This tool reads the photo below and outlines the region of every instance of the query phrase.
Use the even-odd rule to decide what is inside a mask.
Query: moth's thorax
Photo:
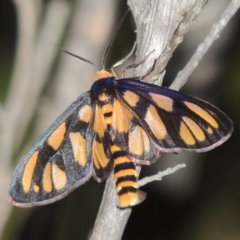
[[[100,99],[104,96],[108,96],[112,95],[113,96],[115,95],[114,84],[115,84],[114,77],[106,77],[108,78],[104,78],[97,80],[99,81],[95,81],[91,88],[91,97],[93,101],[104,101],[107,99]]]
[[[102,111],[104,117],[107,124],[107,125],[111,124],[113,107],[113,104],[115,96],[115,87],[114,89],[115,82],[115,78],[111,76],[110,76],[98,80],[93,83],[91,90],[91,95],[92,101],[96,103],[99,110]]]

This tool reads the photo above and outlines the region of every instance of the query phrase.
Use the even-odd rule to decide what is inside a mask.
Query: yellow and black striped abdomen
[[[134,163],[130,159],[126,151],[120,147],[115,143],[121,134],[122,140],[126,134],[128,134],[130,124],[128,118],[128,114],[123,106],[121,106],[119,101],[106,93],[99,94],[99,105],[101,106],[104,118],[109,131],[113,137],[111,144],[111,151],[112,159],[114,167],[114,175],[116,186],[117,193],[119,198],[118,203],[118,207],[123,208],[133,206],[139,203],[145,199],[146,194],[138,190],[139,186],[138,184],[136,168]],[[114,115],[113,118],[113,111],[118,112],[118,116]]]
[[[126,151],[121,150],[118,146],[114,145],[111,148],[113,160],[114,162],[114,177],[116,185],[116,189],[118,194],[119,199],[118,206],[122,208],[133,206],[140,203],[141,202],[145,199],[146,195],[144,192],[138,190],[139,186],[137,180],[138,177],[135,165],[129,158]]]

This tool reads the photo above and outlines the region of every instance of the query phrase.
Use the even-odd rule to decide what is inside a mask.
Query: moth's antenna
[[[102,58],[102,69],[105,69],[105,66],[106,56],[112,44],[114,39],[115,39],[116,35],[117,34],[119,30],[122,25],[122,24],[125,19],[127,14],[129,13],[130,9],[128,8],[126,12],[124,14],[117,26],[112,36],[111,35],[110,41],[109,41],[105,51]]]
[[[92,62],[84,58],[70,52],[66,50],[61,47],[59,47],[60,49],[61,50],[66,53],[81,60],[90,64],[96,68],[97,68],[98,71],[101,69]]]

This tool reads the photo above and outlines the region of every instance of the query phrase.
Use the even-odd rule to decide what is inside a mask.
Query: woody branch
[[[152,82],[157,79],[160,84],[164,75],[164,70],[175,49],[182,41],[185,34],[201,12],[207,1],[201,0],[183,1],[179,0],[169,1],[145,1],[129,0],[128,3],[132,12],[136,24],[137,38],[137,43],[136,62],[139,62],[147,56],[152,50],[153,52],[144,63],[139,66],[135,71],[135,76],[141,76],[149,70],[155,61],[154,69],[151,74],[144,81]],[[121,239],[126,224],[131,213],[131,209],[127,209],[121,210],[116,207],[116,193],[115,186],[112,175],[107,181],[101,204],[92,234],[91,240],[100,239]],[[176,78],[171,87],[176,90],[180,89],[197,66],[199,62],[212,44],[217,38],[222,30],[239,8],[240,4],[240,0],[232,0],[218,21],[213,27],[206,39],[198,48],[189,62]],[[155,175],[139,181],[141,186],[151,181],[160,180],[164,176],[173,173],[186,165],[177,165],[176,167],[168,169]]]

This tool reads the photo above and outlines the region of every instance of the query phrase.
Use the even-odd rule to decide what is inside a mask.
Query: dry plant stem
[[[179,0],[167,1],[128,0],[128,2],[135,20],[137,28],[137,42],[138,46],[137,51],[136,62],[140,61],[154,49],[154,54],[151,54],[147,61],[138,67],[135,72],[135,76],[139,76],[144,74],[151,68],[151,64],[156,60],[155,68],[152,74],[145,81],[152,81],[156,75],[163,71],[177,46],[181,43],[185,34],[194,22],[206,3],[206,0],[184,1]],[[121,239],[124,229],[130,215],[131,209],[123,210],[116,208],[116,192],[112,177],[107,180],[107,181],[101,205],[93,231],[91,240],[99,239]],[[229,11],[229,19],[236,11],[239,1],[234,0],[231,4],[235,10]],[[179,89],[186,81],[182,78],[183,84],[178,84],[174,89]],[[159,179],[159,174],[156,178]]]
[[[184,35],[185,35],[198,16],[201,12],[206,3],[207,0],[198,0],[192,5],[186,1],[185,0],[185,4],[190,4],[186,6],[182,4],[181,5],[182,9],[180,9],[180,13],[185,14],[183,16],[178,23],[179,24],[178,28],[177,28],[167,46],[163,51],[160,57],[157,59],[155,68],[151,75],[147,76],[150,81],[155,76],[163,71],[165,68],[174,51],[177,47],[183,40]],[[163,78],[163,75],[162,74],[159,76]],[[175,89],[178,90],[180,89]]]
[[[106,182],[105,188],[101,203],[97,217],[92,234],[90,240],[103,240],[107,239],[116,240],[121,239],[121,237],[124,231],[127,222],[126,219],[128,219],[131,213],[132,209],[130,208],[125,209],[121,209],[117,208],[117,197],[115,184],[113,178],[113,172]]]
[[[192,1],[170,0],[172,1],[160,0],[145,1],[139,0],[129,0],[128,3],[132,11],[137,27],[137,42],[138,46],[137,53],[136,62],[139,62],[143,59],[153,50],[154,51],[143,64],[140,65],[135,72],[135,76],[140,76],[145,74],[152,66],[155,59],[158,59],[161,54],[165,49],[169,49],[169,41],[175,37],[174,33],[176,33],[180,24],[190,12],[194,10],[194,6],[200,2],[203,6],[202,1]],[[117,208],[117,204],[115,184],[113,183],[113,179],[111,176],[107,181],[100,208],[94,227],[92,235],[90,239],[93,240],[107,239],[116,240],[121,239],[125,226],[131,213],[131,209],[126,209],[124,210]],[[165,67],[167,62],[170,58],[172,54],[168,54],[164,59]],[[176,40],[172,40],[175,45],[170,48],[175,49],[180,42]],[[181,39],[182,39],[187,30],[179,32],[177,39],[182,34]],[[190,26],[193,21],[191,20],[189,24]]]
[[[176,0],[172,1],[141,1],[142,3],[141,8],[137,8],[139,1],[131,1],[133,8],[133,15],[135,16],[137,28],[137,40],[138,46],[137,57],[137,61],[153,50],[155,51],[151,59],[138,68],[136,70],[135,75],[140,76],[144,74],[146,70],[143,69],[150,69],[154,60],[155,60],[155,65],[153,70],[144,81],[153,82],[158,75],[163,72],[173,52],[182,41],[185,34],[200,13],[206,2],[206,0],[191,0],[187,1]],[[145,9],[140,13],[141,9]]]
[[[23,138],[25,131],[34,112],[39,96],[47,78],[47,75],[50,70],[56,53],[58,49],[52,46],[52,41],[58,43],[62,36],[68,17],[69,9],[65,1],[50,1],[41,27],[41,31],[37,32],[41,11],[40,1],[24,0],[15,0],[16,9],[18,18],[18,36],[16,60],[10,88],[8,96],[2,110],[0,128],[1,132],[0,141],[0,170],[1,178],[5,180],[0,182],[0,195],[5,197],[0,197],[0,210],[1,214],[0,225],[0,235],[7,219],[10,205],[7,201],[7,190],[12,172],[11,163],[14,151]]]
[[[170,175],[174,173],[180,169],[186,167],[186,165],[184,164],[179,164],[175,166],[176,167],[166,169],[166,170],[159,172],[157,174],[147,177],[144,178],[138,181],[140,187],[141,187],[151,182],[156,181],[161,181],[164,176]]]
[[[240,0],[232,0],[229,4],[220,18],[212,27],[208,35],[203,42],[198,47],[196,51],[182,71],[180,71],[175,79],[171,85],[170,88],[175,89],[180,89],[186,82],[189,77],[207,52],[208,50],[214,42],[215,40],[219,38],[221,32],[240,7]]]

